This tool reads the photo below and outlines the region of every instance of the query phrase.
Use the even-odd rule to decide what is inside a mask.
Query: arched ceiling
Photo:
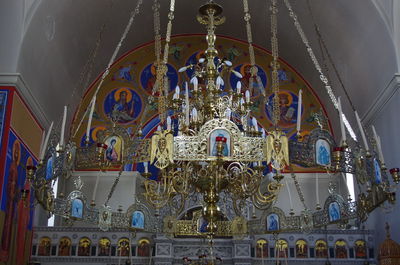
[[[93,67],[91,81],[104,70],[127,23],[130,11],[134,9],[137,0],[87,0],[83,1],[61,0],[41,0],[35,8],[24,36],[18,61],[18,71],[22,74],[33,94],[42,106],[49,120],[61,119],[62,105],[70,103],[74,110],[83,91],[81,86],[71,95],[92,49],[94,48],[98,34],[102,25],[106,26]],[[397,71],[396,54],[391,34],[372,0],[310,0],[314,16],[352,101],[361,114],[365,113],[376,97]],[[280,6],[279,13],[279,44],[280,56],[298,70],[311,84],[325,103],[329,112],[334,113],[325,91],[287,12],[282,1],[278,1]],[[143,0],[143,4],[121,49],[119,56],[139,45],[154,40],[152,7],[153,1]],[[172,30],[173,34],[193,33],[205,33],[204,28],[196,22],[195,16],[198,8],[206,0],[176,0],[176,11]],[[270,50],[269,0],[249,0],[254,43]],[[215,0],[224,7],[224,13],[227,18],[227,22],[216,30],[218,34],[246,40],[242,1],[238,0]],[[312,19],[305,0],[291,1],[291,2],[318,57],[321,58]],[[169,1],[161,0],[161,25],[164,36]],[[344,95],[343,91],[336,80],[332,78],[337,95]],[[351,116],[349,102],[345,101],[344,110]],[[332,68],[328,74],[334,78]]]

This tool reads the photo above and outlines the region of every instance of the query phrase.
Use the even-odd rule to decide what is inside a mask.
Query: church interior
[[[400,121],[397,115],[400,96],[400,0],[107,0],[1,0],[0,6],[0,129],[0,265],[65,265],[70,264],[117,265],[212,265],[218,264],[237,265],[267,264],[282,265],[312,264],[319,265],[400,265],[400,209],[397,189],[400,182]]]

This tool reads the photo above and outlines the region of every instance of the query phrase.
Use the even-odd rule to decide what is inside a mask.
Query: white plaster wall
[[[395,167],[400,167],[400,137],[399,139],[400,131],[399,104],[400,102],[400,92],[398,89],[373,122],[378,134],[380,135],[382,143],[382,148],[384,155],[386,164],[388,169]],[[376,230],[376,246],[384,240],[386,235],[385,230],[385,223],[388,222],[391,226],[391,231],[392,239],[400,243],[400,229],[399,225],[400,217],[400,191],[397,191],[397,201],[391,213],[386,213],[388,212],[382,209],[377,209],[372,215],[368,223],[371,228]]]

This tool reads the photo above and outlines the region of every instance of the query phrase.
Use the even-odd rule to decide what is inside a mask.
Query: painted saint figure
[[[330,148],[328,143],[324,140],[322,139],[318,139],[316,143],[316,162],[318,165],[327,166],[331,164],[330,152]]]
[[[279,225],[278,220],[279,222],[279,218],[276,214],[272,214],[268,216],[267,226],[267,230],[270,231],[275,231],[279,230]]]
[[[339,206],[337,202],[332,202],[329,206],[329,219],[331,222],[336,221],[340,219],[340,211]]]
[[[3,231],[1,243],[1,247],[2,251],[7,252],[9,251],[10,247],[12,228],[12,226],[16,208],[14,206],[17,199],[18,185],[18,169],[20,161],[21,155],[21,148],[20,143],[17,139],[13,144],[12,153],[12,161],[8,173],[8,180],[7,182],[5,215],[6,216],[3,227]]]
[[[82,200],[78,199],[74,199],[71,204],[71,216],[77,218],[83,218],[83,204]]]
[[[115,102],[113,107],[112,110],[112,117],[120,122],[127,122],[132,120],[133,118],[134,110],[134,106],[133,102],[129,103],[127,99],[128,97],[128,93],[124,90],[122,90],[119,94],[119,98],[117,97],[118,98],[117,102]]]
[[[229,154],[229,149],[227,143],[227,139],[223,134],[219,134],[215,139],[215,142],[213,147],[212,154],[213,156],[217,156],[217,145],[220,140],[223,144],[222,154],[224,156],[228,156]]]
[[[110,142],[110,147],[109,145],[106,151],[106,159],[111,162],[119,161],[118,160],[118,154],[115,147],[116,141],[116,139],[112,139]]]
[[[144,214],[140,211],[135,211],[132,216],[132,225],[131,223],[132,228],[135,228],[144,229]]]

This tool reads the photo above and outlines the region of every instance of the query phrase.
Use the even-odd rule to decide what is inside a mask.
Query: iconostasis
[[[95,108],[89,138],[89,146],[96,144],[101,133],[112,126],[111,119],[113,115],[113,110],[117,110],[124,115],[118,115],[117,124],[125,128],[128,134],[133,135],[137,133],[140,127],[144,138],[149,138],[160,124],[157,101],[158,93],[153,93],[153,88],[156,78],[156,72],[153,64],[155,59],[154,50],[154,43],[148,43],[132,50],[120,58],[112,67],[97,95]],[[271,70],[270,64],[273,59],[269,51],[256,47],[255,52],[258,69],[258,78],[251,77],[247,43],[227,37],[219,37],[217,41],[217,48],[219,52],[219,57],[229,60],[233,63],[233,69],[242,74],[242,93],[249,89],[251,96],[251,100],[255,103],[251,113],[257,120],[260,126],[267,130],[271,129],[272,125],[271,117],[272,111]],[[315,93],[308,83],[287,63],[281,60],[279,73],[280,87],[279,93],[281,116],[279,126],[293,140],[296,136],[296,128],[299,90],[302,89],[302,135],[307,136],[313,130],[320,127],[331,132],[329,121],[323,106]],[[203,55],[204,50],[207,45],[203,35],[184,35],[172,37],[169,53],[168,69],[169,97],[172,98],[177,85],[182,87],[184,82],[189,82],[194,70],[189,69],[182,73],[178,73],[178,69],[185,65],[196,63]],[[88,89],[75,115],[70,131],[77,146],[86,147],[86,132],[87,116],[82,120],[100,80],[100,76]],[[115,138],[116,139],[107,138],[107,146],[112,146],[112,152],[107,153],[109,162],[121,160],[124,146],[123,139]],[[230,72],[223,87],[224,94],[236,88],[236,84],[239,79]],[[128,171],[133,170],[143,171],[143,165],[130,163],[123,169]],[[294,165],[295,172],[315,172],[321,170],[316,168],[312,169]],[[266,91],[266,98],[262,95],[262,91]],[[150,167],[150,171],[154,172],[155,168]],[[88,170],[97,170],[95,167]],[[176,122],[173,128],[177,128]],[[201,80],[199,86],[202,87]]]

